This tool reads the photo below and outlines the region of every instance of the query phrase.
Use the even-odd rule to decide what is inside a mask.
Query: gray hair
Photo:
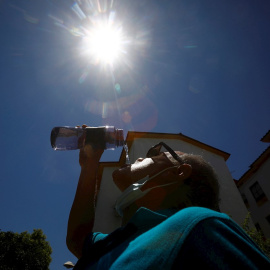
[[[187,164],[191,165],[192,169],[192,174],[185,182],[186,185],[190,186],[191,190],[187,195],[189,200],[193,206],[200,206],[219,211],[219,185],[218,178],[212,166],[202,158],[202,156],[190,154],[184,154],[179,156],[183,164]],[[171,157],[168,158],[176,165],[179,165],[179,163],[175,164],[176,160]]]

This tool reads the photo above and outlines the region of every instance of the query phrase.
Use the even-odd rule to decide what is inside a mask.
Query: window
[[[257,224],[256,222],[255,227],[258,232],[262,232],[261,228],[258,222]]]
[[[256,201],[258,206],[262,205],[262,204],[268,200],[266,196],[258,182],[255,182],[250,188],[250,190],[253,196]]]
[[[249,205],[249,203],[244,193],[241,193],[242,198],[247,208],[251,207]]]

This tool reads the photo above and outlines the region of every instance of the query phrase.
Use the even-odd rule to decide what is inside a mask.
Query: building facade
[[[226,164],[226,160],[231,156],[225,152],[186,136],[182,134],[152,133],[137,132],[128,132],[126,140],[128,145],[131,164],[139,157],[144,157],[150,147],[162,141],[169,145],[172,149],[194,154],[200,155],[214,167],[218,176],[221,189],[220,192],[220,211],[226,213],[232,217],[237,223],[242,224],[248,212],[243,202]],[[98,193],[96,205],[96,216],[94,230],[108,233],[121,226],[121,219],[115,212],[114,207],[116,200],[120,194],[120,192],[114,184],[112,178],[112,172],[117,168],[125,164],[125,153],[123,150],[118,162],[102,162],[100,165],[98,175]]]
[[[240,181],[235,181],[244,202],[249,212],[254,223],[256,228],[263,233],[265,237],[270,238],[270,145],[251,165],[249,169],[239,180]],[[261,141],[266,143],[270,143],[270,129],[261,140]]]

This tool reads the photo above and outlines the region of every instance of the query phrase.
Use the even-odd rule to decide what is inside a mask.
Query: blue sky
[[[78,151],[54,152],[50,146],[50,131],[55,126],[85,124],[94,126],[113,125],[124,130],[158,132],[181,133],[231,154],[227,164],[234,178],[238,179],[268,145],[259,141],[269,129],[270,71],[270,3],[265,0],[255,2],[250,0],[224,1],[205,0],[161,1],[144,0],[136,1],[115,0],[111,9],[99,1],[106,13],[100,14],[97,7],[89,8],[91,1],[2,0],[0,4],[0,27],[1,31],[0,54],[1,65],[0,80],[0,119],[1,123],[0,146],[1,150],[0,201],[1,214],[0,227],[3,231],[31,231],[35,228],[43,229],[53,249],[51,269],[60,269],[65,261],[74,259],[65,246],[66,225],[79,174]],[[87,28],[94,15],[105,16],[115,10],[115,18],[122,26],[127,40],[126,49],[112,70],[88,57],[82,44],[83,36],[80,32],[82,27]],[[121,149],[113,152],[105,152],[102,160],[111,161],[118,160]],[[78,10],[84,13],[86,20]]]

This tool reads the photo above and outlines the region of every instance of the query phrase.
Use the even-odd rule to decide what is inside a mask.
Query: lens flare
[[[84,101],[85,111],[101,116],[105,123],[120,123],[135,129],[148,131],[153,128],[157,123],[158,115],[155,105],[147,98],[146,91],[142,86],[146,81],[150,80],[146,74],[140,74],[139,69],[146,63],[153,63],[156,61],[147,52],[153,52],[154,45],[154,34],[153,30],[156,18],[155,10],[152,14],[152,5],[149,6],[149,12],[145,9],[145,5],[137,4],[129,6],[122,1],[108,0],[75,0],[73,5],[68,7],[68,10],[53,10],[47,15],[56,27],[60,29],[59,34],[60,38],[66,39],[71,57],[67,57],[64,62],[68,63],[73,60],[71,69],[79,73],[77,80],[82,85],[81,89],[87,89],[87,94]]]

